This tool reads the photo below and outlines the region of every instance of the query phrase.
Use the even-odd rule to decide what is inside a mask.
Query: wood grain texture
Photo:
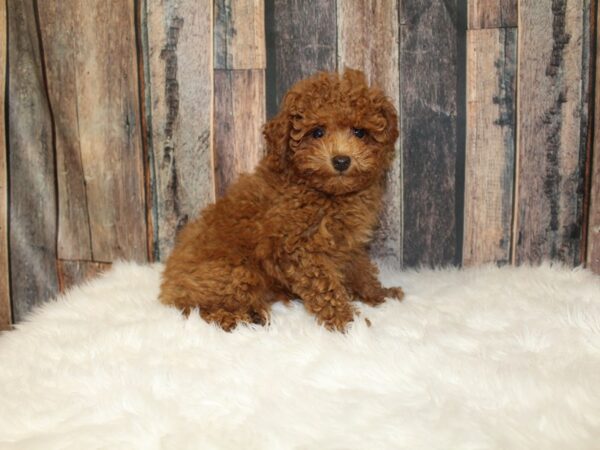
[[[60,292],[64,292],[70,288],[85,282],[89,281],[110,269],[111,265],[110,263],[98,263],[90,261],[66,260],[58,260],[59,286]]]
[[[271,31],[267,39],[270,45],[268,66],[270,73],[274,74],[272,82],[273,98],[269,101],[267,114],[270,118],[276,113],[283,97],[287,91],[295,82],[314,74],[318,71],[336,71],[336,3],[326,0],[295,0],[291,2],[280,0],[267,0],[267,8],[270,20],[266,28]]]
[[[397,2],[389,0],[383,1],[368,0],[360,3],[340,2],[337,7],[338,41],[338,66],[341,70],[346,67],[363,70],[371,83],[380,87],[392,100],[399,111],[399,96],[398,42],[399,36]],[[372,248],[372,254],[392,265],[399,266],[402,260],[402,156],[398,154],[400,146],[398,142],[396,158],[388,175],[381,224],[376,233]]]
[[[146,0],[144,4],[143,21],[144,50],[147,69],[145,96],[148,107],[147,122],[150,128],[150,148],[154,217],[154,255],[157,260],[164,260],[172,248],[177,231],[215,198],[214,176],[211,139],[211,119],[213,95],[212,30],[212,4],[207,0],[162,1]]]
[[[83,0],[62,0],[58,2],[39,2],[40,22],[48,71],[48,87],[55,117],[59,190],[59,256],[65,258],[82,258],[100,261],[110,261],[120,258],[147,261],[145,212],[144,167],[141,138],[137,62],[134,19],[134,2],[117,0],[90,3]]]
[[[44,88],[41,58],[33,0],[8,0],[7,6],[8,16],[8,127],[10,210],[10,256],[12,303],[15,322],[22,320],[31,307],[56,295],[58,288],[56,268],[56,216],[57,212],[51,116]]]
[[[580,264],[580,245],[582,224],[583,164],[585,153],[587,118],[589,34],[589,1],[568,3],[564,0],[521,0],[519,4],[519,73],[517,161],[515,206],[516,214],[514,236],[514,259],[516,263],[538,262],[544,259],[557,259],[570,264]]]
[[[591,163],[591,189],[589,213],[586,263],[588,267],[596,273],[600,274],[600,26],[600,7],[597,6],[595,28],[596,26],[596,44],[595,48],[596,54],[595,79],[595,114],[593,142],[593,160]]]
[[[473,29],[511,27],[516,27],[518,19],[517,15],[517,4],[518,0],[468,0],[468,28]]]
[[[215,121],[214,125],[215,153],[215,171],[217,196],[222,196],[231,182],[241,173],[252,171],[264,154],[264,146],[262,138],[261,129],[265,119],[265,79],[263,70],[215,70]]]
[[[7,43],[6,2],[0,2],[0,330],[6,329],[10,328],[11,322],[10,288],[9,279],[8,231],[8,184],[5,118],[5,99],[6,79]]]
[[[463,254],[463,265],[471,265],[492,262],[505,264],[510,262],[515,144],[516,57],[517,29],[470,30],[467,37],[467,124],[465,190],[465,208]]]
[[[38,3],[41,36],[44,47],[45,66],[48,83],[48,92],[54,115],[56,163],[57,167],[56,173],[58,185],[58,237],[57,252],[59,258],[92,259],[91,229],[89,220],[86,187],[80,144],[80,132],[87,132],[79,128],[78,106],[79,102],[77,84],[77,60],[79,51],[78,24],[81,13],[79,2],[46,1]]]
[[[417,0],[408,0],[401,3],[400,17],[401,145],[403,160],[403,216],[403,258],[405,266],[430,265],[442,265],[455,263],[457,246],[456,203],[457,119],[457,80],[459,67],[457,67],[457,47],[458,37],[457,22],[458,12],[456,3],[424,2]]]
[[[216,0],[214,4],[215,10],[214,49],[215,69],[264,69],[266,65],[264,10],[264,0]]]

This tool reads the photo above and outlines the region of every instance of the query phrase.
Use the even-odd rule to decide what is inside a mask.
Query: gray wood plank
[[[419,0],[408,0],[400,3],[400,37],[401,145],[403,160],[404,217],[403,232],[403,258],[405,266],[432,265],[445,265],[457,262],[458,236],[456,210],[456,180],[458,135],[457,131],[458,73],[462,68],[457,64],[459,39],[458,20],[459,9],[456,2],[423,2]]]
[[[51,116],[44,88],[40,51],[34,9],[34,2],[30,0],[7,0],[8,18],[8,133],[10,188],[9,206],[10,212],[10,254],[12,301],[15,322],[20,321],[32,307],[56,295],[58,291],[58,284],[56,268],[56,219],[57,215],[55,171]]]
[[[163,261],[172,248],[177,231],[198,213],[202,207],[215,199],[214,172],[212,151],[211,116],[213,97],[213,62],[212,58],[213,32],[212,3],[207,0],[166,0],[162,2],[144,0],[142,15],[142,29],[145,69],[145,82],[146,122],[149,128],[149,148],[154,234],[154,258]]]
[[[289,88],[297,81],[313,74],[318,71],[336,71],[336,37],[337,33],[336,18],[336,2],[325,0],[310,1],[306,0],[295,0],[291,2],[280,0],[266,0],[265,7],[268,13],[267,18],[267,46],[268,69],[267,78],[268,92],[272,90],[267,106],[267,114],[270,118],[276,113],[283,97]]]
[[[518,128],[516,190],[516,214],[514,238],[514,258],[516,263],[538,262],[544,259],[557,259],[570,264],[581,263],[580,245],[582,234],[583,169],[586,146],[589,55],[589,22],[590,4],[588,0],[572,4],[562,0],[520,0],[519,5],[519,27],[518,84],[519,88],[517,109]]]

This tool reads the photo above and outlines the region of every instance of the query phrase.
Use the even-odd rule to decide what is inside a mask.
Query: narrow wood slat
[[[214,127],[215,145],[215,171],[217,196],[222,196],[228,186],[240,173],[252,171],[264,154],[261,129],[265,119],[265,83],[264,70],[215,70],[215,123]]]
[[[60,291],[64,292],[72,287],[91,280],[110,269],[111,265],[110,263],[98,263],[90,261],[66,260],[58,260],[59,275],[59,281]]]
[[[307,0],[299,0],[292,2],[281,0],[272,0],[267,3],[267,9],[270,15],[270,20],[267,26],[271,33],[269,40],[272,46],[272,54],[268,63],[274,73],[273,80],[273,98],[269,103],[267,112],[269,117],[273,116],[277,111],[283,97],[289,88],[297,81],[312,75],[317,71],[336,71],[336,6],[335,2],[324,0],[311,1]]]
[[[7,0],[8,20],[8,127],[10,208],[10,256],[12,303],[15,323],[22,320],[31,307],[56,295],[58,288],[56,269],[56,216],[57,212],[51,118],[47,100],[44,90],[41,57],[34,10],[34,2],[30,0]]]
[[[467,122],[464,237],[463,246],[463,264],[470,265],[491,262],[510,263],[515,145],[516,57],[517,29],[470,30],[467,39]]]
[[[514,241],[515,263],[538,262],[544,259],[557,259],[572,264],[580,263],[580,246],[582,222],[583,162],[585,151],[587,120],[587,109],[585,105],[588,93],[589,0],[574,5],[562,0],[521,0],[519,4],[518,111],[517,173],[516,178],[516,215]]]
[[[8,232],[8,197],[7,161],[5,119],[5,93],[6,85],[7,41],[6,2],[0,2],[0,330],[6,329],[10,328],[11,322],[10,290],[9,277]]]
[[[468,29],[474,29],[508,27],[516,27],[518,19],[517,16],[517,0],[468,0]]]
[[[597,6],[596,33],[596,39],[595,96],[595,120],[593,142],[593,160],[591,163],[592,174],[591,175],[591,194],[588,226],[587,249],[587,266],[596,273],[600,274],[600,25],[600,7]]]
[[[44,47],[45,66],[48,83],[48,92],[54,115],[56,160],[57,168],[56,173],[58,184],[58,239],[57,252],[59,258],[92,260],[91,230],[89,220],[85,179],[81,152],[80,133],[90,132],[86,129],[80,130],[78,110],[78,103],[83,100],[78,97],[77,61],[79,52],[86,49],[81,49],[79,39],[80,3],[71,1],[44,1],[38,3],[41,36]]]
[[[214,4],[215,10],[214,50],[215,60],[215,69],[264,69],[266,65],[264,10],[264,0],[216,0]]]
[[[451,264],[455,262],[457,246],[456,199],[457,125],[457,79],[458,75],[457,52],[458,32],[456,25],[458,15],[457,4],[440,2],[427,3],[419,0],[408,0],[400,3],[400,15],[401,145],[403,160],[403,259],[406,266]]]
[[[399,110],[398,34],[399,36],[397,2],[369,0],[361,3],[339,2],[337,12],[338,34],[338,68],[348,67],[364,71],[370,82],[380,87],[392,100]],[[381,224],[375,236],[372,248],[373,255],[391,264],[400,265],[402,260],[402,156],[398,154],[387,178],[387,187],[384,201],[385,205],[381,219]],[[399,143],[396,150],[399,154]]]
[[[147,123],[150,128],[150,156],[153,162],[151,169],[152,177],[153,205],[155,212],[155,259],[165,259],[173,245],[176,232],[203,207],[215,199],[215,192],[211,142],[211,113],[213,97],[212,28],[212,4],[207,0],[166,0],[162,2],[146,0],[144,4],[143,17],[144,55],[147,73],[145,94],[148,107]]]

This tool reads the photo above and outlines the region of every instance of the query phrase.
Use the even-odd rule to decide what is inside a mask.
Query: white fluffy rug
[[[76,289],[37,311],[15,331],[0,335],[0,448],[5,449],[369,449],[579,449],[600,447],[600,278],[584,270],[569,270],[559,267],[452,270],[384,274],[385,284],[403,284],[407,294],[405,302],[390,301],[377,308],[362,307],[362,315],[346,335],[321,330],[299,304],[275,306],[270,328],[244,327],[228,334],[201,321],[196,315],[188,320],[156,302],[160,268],[121,263],[101,279]]]

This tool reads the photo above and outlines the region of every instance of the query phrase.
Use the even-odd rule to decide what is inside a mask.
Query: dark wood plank
[[[400,14],[401,146],[403,154],[403,186],[404,192],[403,257],[405,266],[450,264],[457,262],[457,245],[456,193],[458,73],[461,69],[458,65],[458,10],[456,2],[423,2],[419,0],[408,0],[400,3]]]
[[[8,0],[7,6],[8,16],[8,133],[10,188],[9,206],[10,210],[10,255],[12,302],[15,323],[22,320],[31,307],[55,296],[58,291],[56,267],[56,221],[57,213],[51,116],[44,89],[41,59],[34,9],[33,0]]]
[[[261,128],[265,120],[265,82],[263,70],[215,70],[215,123],[214,127],[215,145],[215,171],[217,196],[222,196],[231,182],[241,173],[252,171],[264,154],[264,147],[262,139]]]
[[[516,27],[518,19],[517,16],[517,0],[468,0],[468,29],[474,29],[508,27]]]
[[[110,263],[98,263],[90,261],[58,260],[59,286],[61,292],[64,292],[72,287],[91,280],[110,269],[111,265]]]
[[[510,262],[510,253],[512,226],[514,161],[515,153],[515,122],[517,29],[470,30],[467,39],[467,120],[464,233],[463,248],[463,265],[472,265],[491,262],[506,264]]]
[[[595,116],[593,140],[593,161],[591,161],[591,190],[589,212],[587,244],[587,256],[586,261],[587,267],[600,275],[600,25],[600,8],[597,4],[595,25],[596,37],[596,44],[595,49],[596,55],[595,78]]]
[[[296,0],[292,2],[281,0],[266,0],[267,23],[268,91],[272,90],[272,95],[268,104],[267,114],[270,118],[276,113],[283,97],[288,89],[297,81],[313,74],[317,71],[336,71],[336,3],[328,0]]]
[[[45,67],[48,84],[48,92],[54,115],[56,160],[57,168],[56,173],[58,184],[58,241],[57,250],[59,258],[92,260],[91,230],[89,220],[86,186],[81,151],[80,133],[87,133],[85,129],[81,130],[78,114],[78,104],[82,99],[78,98],[77,60],[79,51],[78,24],[82,13],[79,9],[79,2],[65,1],[44,1],[38,3],[40,22],[40,31],[44,48]]]
[[[264,0],[216,0],[214,4],[215,12],[214,49],[215,69],[264,69],[266,65],[264,10]]]
[[[582,236],[583,163],[586,145],[588,81],[589,47],[589,1],[585,0],[572,6],[564,0],[521,0],[519,4],[518,109],[518,130],[516,189],[515,207],[514,258],[516,263],[538,262],[544,259],[557,259],[573,265],[580,262],[580,243]]]
[[[345,2],[339,3],[337,11],[338,35],[338,68],[349,67],[364,71],[371,83],[380,87],[392,100],[399,110],[399,101],[398,39],[399,31],[397,2],[388,0],[384,1],[369,0],[361,3]],[[399,266],[402,261],[402,189],[401,158],[398,142],[397,149],[398,153],[388,177],[381,224],[376,233],[372,248],[372,254],[388,264]],[[374,22],[377,26],[373,27]]]
[[[7,163],[6,141],[5,118],[5,101],[7,50],[6,2],[0,2],[0,330],[6,329],[10,328],[11,322],[10,290],[9,277],[8,232],[8,194]]]
[[[146,122],[149,127],[149,153],[151,165],[154,218],[154,257],[159,260],[165,259],[173,245],[176,232],[215,198],[214,173],[212,154],[211,115],[213,97],[212,24],[212,8],[208,2],[166,0],[162,2],[146,0],[143,5],[142,18],[142,30],[146,76],[145,81]]]

